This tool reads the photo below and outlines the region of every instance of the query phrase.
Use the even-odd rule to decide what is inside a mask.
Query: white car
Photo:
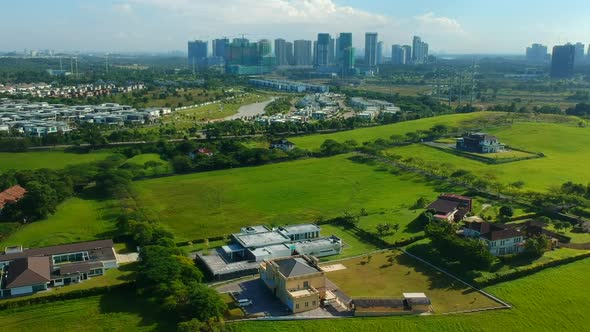
[[[252,305],[252,301],[247,299],[242,299],[238,300],[238,305],[241,307],[246,307]]]

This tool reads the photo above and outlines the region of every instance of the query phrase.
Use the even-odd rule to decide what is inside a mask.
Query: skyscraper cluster
[[[262,67],[289,66],[314,66],[317,71],[327,73],[353,74],[357,72],[359,67],[367,71],[374,72],[378,66],[384,63],[384,42],[379,40],[379,35],[375,32],[367,32],[365,36],[364,59],[360,67],[357,63],[356,50],[353,43],[353,34],[349,32],[343,32],[334,37],[328,33],[318,33],[316,40],[296,40],[292,42],[279,38],[272,41],[265,38],[254,43],[245,38],[235,38],[231,40],[227,38],[216,39],[212,41],[212,54],[208,52],[208,42],[200,40],[188,42],[188,60],[190,66],[208,66],[212,64],[225,64],[226,66],[259,67],[258,69],[252,69],[253,74],[263,71]],[[422,41],[420,37],[414,37],[413,45],[393,45],[392,50],[392,64],[420,64],[428,62],[428,44]]]
[[[587,54],[585,52],[585,45],[579,42],[575,44],[568,43],[564,45],[557,45],[553,47],[551,56],[548,52],[548,47],[544,45],[536,43],[526,48],[526,58],[528,62],[540,64],[551,61],[551,76],[555,78],[565,78],[573,76],[574,72],[574,67],[587,63],[590,63],[590,47]]]

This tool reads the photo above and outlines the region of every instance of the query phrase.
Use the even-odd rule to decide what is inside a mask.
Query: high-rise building
[[[274,48],[274,52],[276,59],[276,64],[280,66],[286,65],[288,64],[287,53],[286,41],[283,39],[277,39],[273,42],[275,43]]]
[[[378,33],[365,33],[365,65],[373,67],[377,65],[378,53],[377,47],[378,45]]]
[[[565,78],[573,76],[575,53],[576,49],[574,45],[567,44],[565,45],[558,45],[553,48],[551,68],[551,76],[554,78]]]
[[[342,51],[343,55],[343,57],[341,67],[342,69],[345,74],[349,74],[355,67],[355,58],[356,56],[354,47],[348,47]]]
[[[342,66],[344,66],[346,58],[349,54],[345,54],[345,50],[346,50],[353,47],[352,38],[352,33],[340,33],[339,38],[339,52],[340,56],[337,60],[337,63]]]
[[[379,41],[377,45],[377,64],[379,65],[384,64],[384,43],[383,41]]]
[[[208,56],[208,41],[194,40],[196,41],[188,41],[188,57],[190,65],[198,65],[204,62],[204,61]]]
[[[285,44],[286,62],[287,65],[293,65],[294,63],[294,50],[293,43],[291,42],[286,42]]]
[[[394,65],[401,65],[406,64],[406,56],[404,47],[403,47],[399,45],[393,45],[392,48],[392,52],[391,57],[393,66]]]
[[[271,41],[266,39],[263,39],[258,42],[259,54],[262,57],[269,56],[272,52],[272,45]]]
[[[417,36],[414,36],[413,41],[412,52],[412,62],[416,64],[421,64],[426,62],[428,57],[429,51],[429,45],[421,40],[421,38]]]
[[[548,50],[547,46],[540,44],[535,43],[526,49],[526,55],[527,61],[535,63],[542,63],[548,60],[549,55],[548,54]]]
[[[221,39],[217,39],[213,40],[212,46],[213,48],[213,56],[216,57],[221,57],[227,60],[229,49],[229,39],[225,38]]]
[[[294,65],[301,66],[307,66],[312,65],[312,42],[309,40],[295,40],[294,43]]]
[[[251,43],[246,39],[234,39],[230,45],[229,44],[229,49],[227,63],[231,65],[255,66],[260,64],[259,47],[257,43]]]
[[[404,60],[404,64],[411,64],[412,62],[412,47],[409,45],[406,45],[402,46],[402,47],[404,51],[404,55],[405,59]]]
[[[334,39],[331,37],[330,37],[328,53],[328,56],[329,64],[332,65],[336,63],[335,52],[336,48],[335,47],[335,39]]]
[[[577,66],[583,64],[585,59],[585,45],[582,43],[578,42],[574,45],[575,49],[575,53],[574,64]]]
[[[335,40],[334,57],[334,61],[331,62],[334,63],[338,62],[341,57],[342,57],[340,50],[340,39],[338,36]]]
[[[315,55],[315,66],[326,66],[330,65],[330,46],[332,38],[331,38],[330,34],[326,33],[319,33],[318,36]]]

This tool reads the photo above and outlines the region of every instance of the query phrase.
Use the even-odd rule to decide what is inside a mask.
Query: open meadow
[[[458,169],[470,170],[474,174],[498,180],[505,184],[524,180],[524,190],[547,191],[553,186],[559,186],[568,181],[585,184],[590,182],[590,174],[584,166],[590,162],[590,150],[586,149],[590,142],[590,129],[576,126],[572,124],[561,124],[528,122],[526,123],[516,123],[507,127],[491,128],[488,132],[497,136],[501,142],[529,151],[544,154],[544,158],[525,160],[502,164],[488,164],[459,156],[426,146],[418,144],[386,150],[388,154],[421,159],[426,162],[442,163]]]
[[[361,218],[359,227],[371,230],[380,222],[399,223],[400,229],[395,238],[409,237],[422,230],[410,224],[421,212],[410,208],[421,197],[431,200],[447,189],[413,174],[393,174],[383,166],[357,163],[350,160],[351,155],[342,155],[331,158],[311,159],[262,166],[152,179],[134,183],[141,205],[155,218],[172,231],[179,240],[190,240],[235,233],[243,226],[261,224],[280,225],[315,221],[319,218],[329,219],[342,216],[345,211],[357,214],[363,207],[368,215]]]
[[[402,293],[424,293],[431,299],[434,313],[443,313],[486,308],[496,308],[502,305],[457,281],[407,255],[395,250],[354,259],[339,261],[346,269],[327,273],[327,277],[333,282],[345,293],[350,297],[403,298]]]
[[[53,169],[60,169],[70,165],[82,164],[106,159],[112,153],[104,152],[99,152],[84,154],[68,153],[61,151],[44,151],[42,152],[19,152],[15,153],[9,152],[0,152],[0,172],[12,169],[19,170],[42,169],[42,168]]]
[[[111,208],[116,204],[114,201],[99,201],[73,197],[68,199],[58,206],[56,213],[43,220],[21,226],[5,237],[0,243],[0,249],[10,245],[22,245],[28,247],[37,247],[108,238],[112,236],[116,228]]]

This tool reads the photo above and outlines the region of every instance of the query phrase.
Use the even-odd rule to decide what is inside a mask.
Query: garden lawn
[[[347,269],[327,273],[327,277],[337,285],[345,293],[351,297],[372,297],[403,298],[402,293],[425,293],[431,300],[435,313],[442,313],[476,309],[500,307],[501,305],[459,282],[433,269],[409,256],[398,251],[388,251],[386,252],[339,262],[344,265]]]
[[[11,245],[22,245],[28,247],[38,247],[62,244],[99,239],[111,238],[116,228],[114,217],[111,213],[115,205],[115,201],[98,201],[79,198],[70,198],[58,206],[56,213],[45,220],[39,221],[22,226],[0,242],[0,248]]]
[[[84,154],[68,153],[61,151],[48,151],[43,152],[22,152],[16,153],[0,152],[0,172],[6,171],[11,169],[20,170],[39,169],[43,168],[54,169],[60,169],[70,165],[87,163],[105,159],[112,154],[111,153],[105,152],[100,152]]]
[[[277,331],[293,332],[298,331],[400,331],[404,332],[425,331],[457,332],[478,331],[583,331],[590,325],[590,318],[587,313],[590,309],[587,287],[587,277],[590,273],[590,258],[585,260],[545,270],[527,277],[490,287],[485,290],[512,304],[513,309],[467,314],[401,317],[367,318],[358,319],[272,322],[244,322],[235,324],[235,331]]]
[[[350,155],[342,155],[331,158],[311,159],[263,166],[193,174],[140,181],[134,183],[141,205],[156,219],[171,230],[178,240],[191,240],[235,233],[243,226],[260,224],[281,225],[315,221],[319,216],[328,219],[340,216],[346,211],[357,214],[363,207],[372,218],[361,218],[359,227],[372,229],[379,222],[400,223],[399,237],[408,237],[417,231],[406,226],[418,215],[410,211],[395,211],[401,206],[411,206],[421,197],[434,199],[439,191],[447,190],[412,174],[395,175],[382,166],[356,163],[348,159]]]
[[[359,144],[369,141],[373,141],[379,138],[389,139],[391,135],[401,135],[418,130],[427,130],[436,125],[443,124],[452,127],[464,127],[474,120],[483,119],[493,116],[496,116],[500,113],[486,112],[477,112],[479,113],[459,114],[447,115],[421,119],[393,124],[352,130],[328,134],[321,134],[289,138],[293,142],[299,147],[312,150],[318,150],[323,142],[328,139],[332,139],[341,142],[348,140],[356,140]]]
[[[533,152],[540,152],[545,154],[544,158],[520,161],[503,164],[491,165],[448,153],[426,146],[417,144],[408,146],[389,149],[386,153],[409,157],[419,158],[424,161],[448,165],[457,169],[471,170],[473,174],[499,180],[504,184],[508,184],[518,181],[525,181],[524,190],[545,191],[569,181],[586,184],[590,181],[590,175],[584,165],[590,164],[590,150],[586,148],[590,143],[590,128],[582,128],[569,124],[529,123],[517,123],[509,127],[496,128],[488,131],[497,136],[500,141]]]

